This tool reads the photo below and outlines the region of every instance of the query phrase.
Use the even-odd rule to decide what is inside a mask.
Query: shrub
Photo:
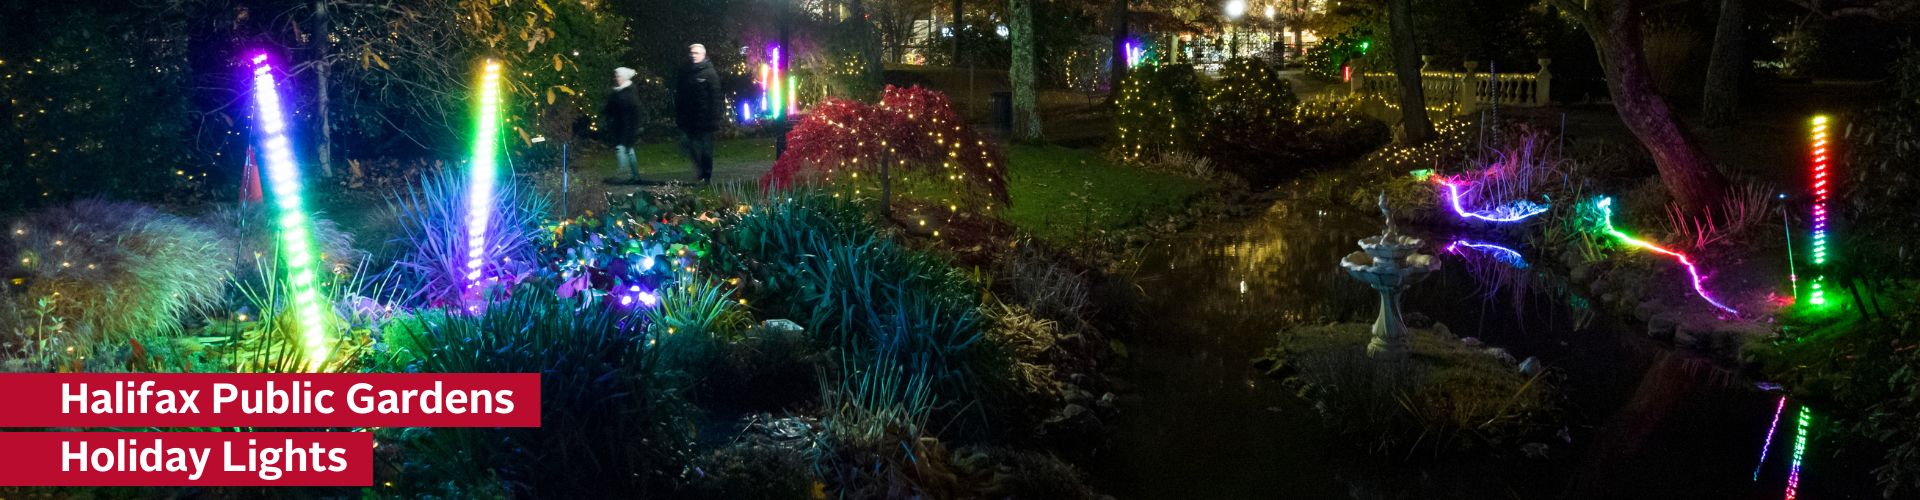
[[[1260,61],[1251,59],[1237,59],[1227,63],[1218,79],[1211,84],[1206,96],[1207,114],[1205,137],[1210,140],[1204,151],[1229,163],[1246,163],[1269,162],[1294,156],[1299,142],[1298,123],[1293,119],[1298,101],[1289,82],[1282,77],[1276,69]]]
[[[428,486],[449,482],[462,485],[488,484],[496,478],[510,486],[515,496],[584,498],[664,492],[684,463],[693,432],[673,374],[663,366],[662,350],[643,343],[637,320],[588,301],[563,299],[540,287],[524,286],[475,315],[427,313],[412,319],[390,323],[383,333],[391,352],[383,360],[387,370],[441,373],[540,373],[542,427],[521,429],[403,429],[393,439],[404,451],[397,460],[395,484]]]
[[[715,344],[737,340],[749,320],[743,305],[734,298],[734,289],[719,280],[682,274],[674,282],[657,290],[657,305],[643,308],[648,321],[647,338],[659,348],[665,349],[669,357],[697,359],[706,355]]]
[[[46,346],[84,356],[102,345],[121,342],[140,334],[171,334],[181,332],[185,316],[218,305],[224,296],[227,275],[232,271],[231,248],[218,232],[193,221],[137,204],[88,200],[27,214],[10,224],[8,237],[0,241],[0,256],[4,256],[8,277],[19,280],[14,292],[5,297],[29,308],[42,298],[52,297],[48,316],[65,319],[65,327]]]
[[[855,179],[861,172],[878,179],[882,193],[882,214],[890,214],[895,168],[901,174],[920,173],[918,177],[933,184],[958,187],[950,196],[971,207],[985,201],[1004,205],[1008,202],[1005,153],[969,127],[953,110],[945,94],[917,87],[903,88],[888,86],[879,104],[870,106],[854,100],[830,99],[815,106],[788,133],[788,148],[760,182],[769,189],[788,188],[803,176],[816,175],[833,181],[842,172]]]
[[[1074,327],[1081,326],[1092,313],[1093,303],[1090,296],[1088,279],[1084,271],[1076,271],[1063,262],[1063,257],[1049,254],[1031,241],[1015,243],[1014,248],[994,262],[993,272],[995,293],[1005,302],[1022,306],[1037,316]]]
[[[1169,152],[1194,150],[1205,134],[1207,107],[1203,90],[1192,67],[1188,65],[1145,65],[1131,70],[1122,82],[1115,112],[1115,147],[1119,156],[1128,161],[1142,161]]]
[[[422,177],[418,184],[388,198],[389,209],[401,223],[402,235],[395,243],[401,255],[395,261],[394,272],[413,293],[404,298],[407,303],[443,306],[475,302],[480,287],[469,287],[467,179],[460,169],[444,169],[437,173]],[[549,207],[544,197],[507,178],[498,183],[486,230],[488,247],[483,250],[483,276],[501,279],[508,284],[531,271],[538,243],[545,238],[541,227]]]
[[[789,318],[803,325],[821,345],[864,356],[897,356],[900,362],[928,370],[948,399],[977,390],[997,359],[982,342],[982,320],[977,305],[981,293],[954,268],[934,256],[910,251],[888,236],[875,233],[853,205],[816,192],[799,192],[754,206],[725,236],[725,245],[736,250],[757,286],[749,288],[749,300],[770,317]]]

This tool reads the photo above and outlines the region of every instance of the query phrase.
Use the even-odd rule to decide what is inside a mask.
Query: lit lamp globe
[[[1228,0],[1224,7],[1226,16],[1231,19],[1238,19],[1245,15],[1248,7],[1246,0]]]

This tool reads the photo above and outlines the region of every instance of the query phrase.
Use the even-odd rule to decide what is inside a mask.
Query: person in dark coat
[[[700,44],[692,44],[689,49],[691,63],[681,70],[676,81],[675,90],[676,123],[684,135],[682,145],[693,165],[698,178],[703,184],[711,181],[713,166],[713,135],[720,127],[724,112],[719,77],[707,55],[706,48]]]
[[[619,168],[629,173],[628,183],[638,183],[640,177],[634,148],[638,142],[644,122],[644,112],[638,88],[632,81],[637,72],[627,66],[614,69],[615,85],[609,94],[601,114],[604,128],[604,138],[614,146]]]

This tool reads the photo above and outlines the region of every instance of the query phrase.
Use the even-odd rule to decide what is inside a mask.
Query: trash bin
[[[990,106],[992,113],[992,125],[1004,133],[1010,133],[1013,127],[1013,118],[1012,95],[1010,91],[996,91],[991,94]]]

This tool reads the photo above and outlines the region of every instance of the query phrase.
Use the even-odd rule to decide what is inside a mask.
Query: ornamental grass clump
[[[48,306],[43,317],[29,319],[36,325],[54,317],[62,321],[61,328],[37,328],[36,345],[78,358],[86,356],[96,349],[147,334],[179,334],[190,316],[221,304],[233,264],[230,243],[215,230],[197,222],[133,203],[87,200],[28,214],[6,225],[7,236],[0,239],[0,251],[8,276],[15,284],[3,297],[17,304],[16,310],[34,310],[43,298]]]
[[[539,373],[541,377],[541,427],[506,429],[408,429],[393,431],[392,441],[399,447],[393,483],[424,488],[449,482],[471,486],[503,481],[517,497],[597,498],[611,496],[644,496],[666,492],[686,460],[693,433],[679,375],[666,365],[663,350],[646,344],[639,319],[584,299],[565,299],[542,287],[525,285],[472,315],[428,312],[389,322],[383,332],[387,345],[383,371],[442,373]]]
[[[390,244],[397,253],[393,271],[405,288],[414,292],[402,298],[406,303],[445,307],[478,300],[479,287],[469,287],[468,214],[467,178],[460,170],[445,169],[422,177],[418,183],[388,197],[388,208],[400,223],[401,235]],[[520,183],[508,181],[497,183],[487,230],[486,246],[482,251],[482,276],[499,279],[506,288],[532,271],[537,252],[536,246],[547,238],[543,225],[550,207],[546,198]]]
[[[1003,360],[983,338],[984,319],[979,310],[981,290],[947,262],[933,255],[908,249],[888,235],[876,233],[857,206],[818,192],[803,191],[780,195],[750,209],[730,231],[719,237],[745,261],[744,266],[757,285],[748,289],[747,297],[765,317],[788,318],[802,325],[818,345],[860,355],[864,360],[877,356],[895,356],[903,363],[924,364],[943,397],[979,394]]]

